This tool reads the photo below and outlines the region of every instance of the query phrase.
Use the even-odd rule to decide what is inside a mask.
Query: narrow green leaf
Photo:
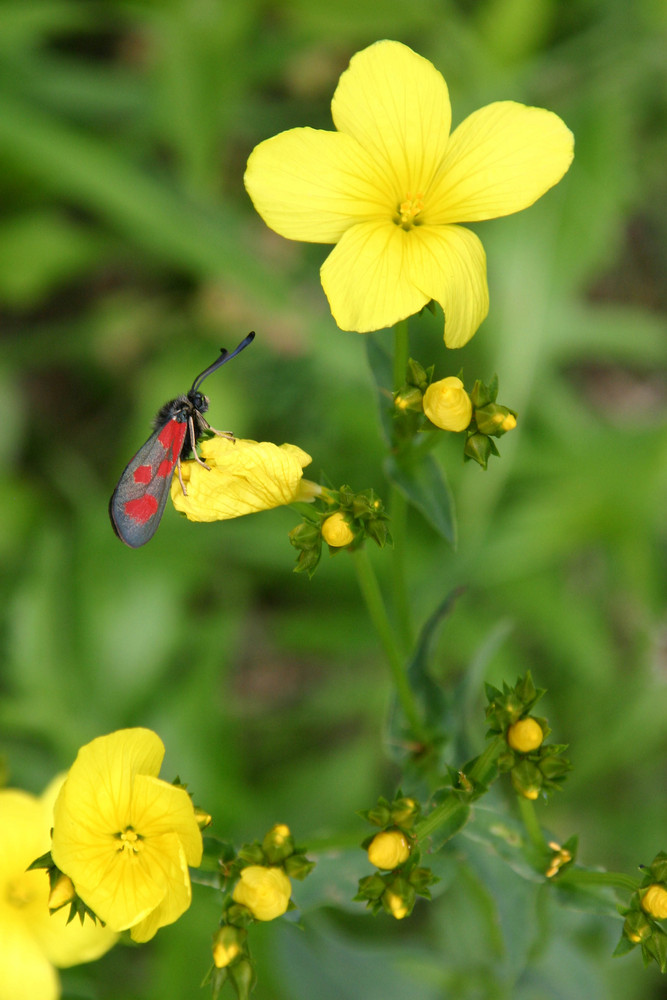
[[[436,531],[454,548],[456,547],[456,524],[453,498],[443,471],[433,455],[427,454],[415,462],[401,460],[395,456],[389,456],[385,463],[385,472],[388,478]]]

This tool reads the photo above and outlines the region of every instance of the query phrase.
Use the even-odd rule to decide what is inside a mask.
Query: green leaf
[[[389,456],[385,463],[385,472],[388,478],[425,519],[454,549],[457,535],[454,501],[443,471],[433,455],[428,454],[421,457],[418,462],[402,460],[394,456]]]

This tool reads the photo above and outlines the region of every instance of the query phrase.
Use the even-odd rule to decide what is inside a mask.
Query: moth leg
[[[177,470],[179,482],[184,496],[187,496],[187,491],[185,485],[183,481],[181,469],[181,460],[179,455],[177,462]]]
[[[196,444],[196,435],[193,417],[190,415],[188,418],[188,423],[191,448],[194,458],[199,464],[209,471],[210,471],[210,467],[201,459],[197,451]]]

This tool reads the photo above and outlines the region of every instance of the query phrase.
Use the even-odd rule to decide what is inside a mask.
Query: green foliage
[[[226,369],[207,383],[213,424],[245,437],[292,441],[313,455],[312,473],[388,495],[386,476],[409,503],[410,616],[421,639],[411,645],[411,679],[429,732],[447,733],[429,758],[434,770],[474,758],[483,748],[483,681],[498,689],[530,671],[547,693],[544,710],[575,765],[563,793],[536,813],[560,840],[575,826],[585,864],[632,871],[664,842],[665,572],[667,477],[665,307],[665,16],[655,0],[557,3],[553,0],[279,3],[166,0],[138,3],[9,0],[0,6],[0,191],[5,209],[0,231],[2,478],[0,485],[0,555],[3,561],[0,756],[7,764],[9,785],[39,792],[88,739],[129,724],[154,727],[169,748],[164,774],[182,773],[197,802],[214,816],[214,833],[237,845],[278,821],[287,823],[318,866],[293,892],[303,928],[286,921],[252,929],[258,1000],[377,1000],[557,996],[639,1000],[655,989],[657,966],[644,970],[637,954],[611,959],[622,925],[609,889],[547,885],[526,862],[507,780],[473,807],[461,793],[442,852],[423,858],[440,880],[408,920],[372,919],[352,897],[369,870],[355,813],[393,791],[413,750],[398,706],[383,729],[392,691],[356,592],[349,558],[325,559],[312,581],[293,574],[288,536],[297,515],[282,509],[223,524],[191,525],[169,512],[148,548],[130,553],[112,535],[105,509],[114,484],[163,402],[184,390],[218,350],[254,328],[258,339],[242,375]],[[385,332],[361,339],[336,329],[315,278],[328,248],[291,244],[266,231],[243,194],[242,171],[253,144],[294,124],[330,128],[329,96],[352,51],[379,37],[399,37],[433,60],[448,79],[457,122],[481,104],[506,98],[552,107],[576,133],[576,160],[565,182],[526,213],[485,225],[492,313],[454,362],[442,346],[442,321],[425,312],[410,328],[410,353],[441,376],[460,369],[487,381],[498,371],[503,398],[522,418],[487,473],[461,460],[460,439],[429,441],[417,466],[396,455],[384,469],[371,392],[395,387]],[[117,948],[95,964],[62,971],[63,996],[118,1000],[118,984],[142,1000],[196,1000],[221,911],[210,886],[195,886],[193,907],[145,949]],[[393,588],[387,547],[370,557],[385,592]],[[452,610],[442,598],[466,586]]]

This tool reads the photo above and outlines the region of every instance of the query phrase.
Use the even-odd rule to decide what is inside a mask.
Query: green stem
[[[392,589],[393,607],[398,635],[405,656],[413,649],[413,633],[406,573],[407,502],[404,495],[392,484],[389,509],[391,518],[392,552]],[[404,385],[409,357],[409,336],[408,319],[399,322],[394,326],[393,386],[396,391]]]
[[[533,801],[527,799],[523,796],[517,795],[518,805],[522,820],[530,841],[532,845],[538,852],[543,853],[548,850],[541,827],[537,818]]]
[[[398,635],[404,655],[407,656],[412,651],[414,643],[410,604],[407,586],[406,559],[407,518],[408,508],[406,499],[397,487],[392,484],[390,498],[391,533],[393,546],[392,571],[392,587],[393,607]]]
[[[403,661],[398,648],[395,635],[388,617],[378,582],[369,559],[366,549],[362,547],[352,552],[360,589],[370,616],[379,638],[389,665],[399,701],[412,732],[416,739],[425,739],[425,734],[412,690],[409,684]]]
[[[394,328],[394,349],[393,372],[394,390],[396,391],[404,385],[406,378],[407,367],[409,358],[409,335],[408,320],[406,319],[397,323]]]

